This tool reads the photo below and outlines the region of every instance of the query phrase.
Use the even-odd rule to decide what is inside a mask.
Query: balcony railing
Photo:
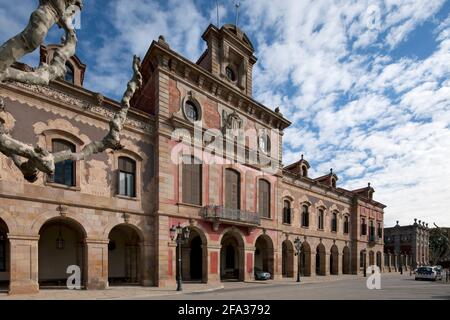
[[[260,218],[257,213],[249,212],[241,210],[236,209],[226,208],[222,206],[207,206],[202,209],[202,217],[205,219],[212,220],[217,222],[222,221],[228,221],[248,225],[260,225]]]

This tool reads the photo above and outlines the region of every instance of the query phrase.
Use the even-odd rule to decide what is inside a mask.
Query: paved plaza
[[[347,276],[330,277],[303,278],[300,284],[292,280],[286,280],[262,282],[227,282],[219,286],[210,286],[203,284],[185,283],[183,292],[176,292],[175,288],[163,289],[159,288],[129,287],[114,287],[106,290],[92,291],[83,290],[79,291],[43,289],[38,295],[26,295],[10,296],[0,293],[0,300],[126,300],[255,300],[302,300],[306,299],[319,300],[325,299],[340,300],[363,300],[380,299],[384,300],[407,299],[450,299],[450,285],[439,282],[415,281],[413,276],[406,274],[402,275],[396,274],[383,274],[381,280],[381,290],[368,290],[366,284],[366,278],[351,275]]]

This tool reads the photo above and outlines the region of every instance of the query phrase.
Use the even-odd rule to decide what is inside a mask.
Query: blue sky
[[[303,152],[312,165],[312,176],[320,176],[333,168],[340,178],[338,184],[349,189],[362,187],[370,181],[376,190],[375,199],[387,204],[385,219],[388,226],[399,220],[401,224],[409,224],[416,218],[432,223],[450,226],[450,215],[446,212],[450,204],[450,78],[450,0],[396,0],[350,1],[246,0],[241,2],[239,25],[255,44],[258,61],[255,70],[254,97],[272,109],[280,105],[283,114],[294,123],[285,133],[284,164],[296,161]],[[152,1],[148,0],[86,0],[79,33],[78,55],[88,65],[85,87],[112,97],[120,97],[129,78],[131,57],[135,53],[144,56],[151,42],[162,34],[173,49],[195,62],[205,48],[201,35],[209,23],[216,23],[215,1],[191,0]],[[0,0],[0,43],[20,31],[26,24],[30,12],[37,6],[38,0],[23,0],[18,3]],[[235,22],[234,1],[219,0],[222,23]],[[58,41],[62,31],[55,29],[49,35],[47,42]],[[37,53],[24,60],[32,65],[37,63]]]

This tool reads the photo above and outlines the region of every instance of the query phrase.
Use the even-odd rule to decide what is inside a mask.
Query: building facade
[[[133,107],[122,136],[124,150],[108,152],[83,161],[59,163],[53,177],[42,175],[37,183],[31,184],[25,181],[9,159],[0,156],[0,282],[12,293],[35,292],[45,285],[66,285],[68,266],[80,266],[83,288],[101,289],[111,285],[125,283],[164,287],[175,285],[177,273],[177,244],[171,239],[170,228],[178,225],[190,228],[190,236],[182,246],[182,277],[186,280],[213,283],[229,280],[253,280],[255,270],[269,271],[274,279],[293,278],[298,268],[294,243],[297,238],[301,241],[300,272],[305,276],[360,274],[364,266],[378,265],[382,270],[384,205],[373,200],[374,189],[370,186],[356,190],[347,190],[337,186],[338,176],[333,172],[318,178],[309,177],[310,165],[302,155],[295,164],[284,165],[282,159],[283,131],[291,124],[277,109],[271,110],[252,98],[253,65],[257,62],[252,43],[244,33],[233,25],[226,25],[219,29],[211,24],[202,36],[208,47],[197,62],[193,63],[172,50],[163,37],[152,43],[142,63],[144,85],[131,102]],[[74,56],[69,63],[67,77],[44,87],[12,83],[1,85],[0,95],[5,99],[6,111],[2,115],[15,137],[48,150],[80,149],[91,141],[99,139],[107,132],[109,118],[120,106],[117,102],[83,88],[83,80],[86,66]],[[42,61],[50,59],[54,48],[41,47]]]
[[[415,219],[413,225],[400,226],[398,220],[396,226],[384,229],[385,255],[385,262],[386,270],[393,271],[399,271],[400,268],[407,269],[414,268],[425,265],[429,265],[430,261],[430,253],[429,242],[430,230],[427,223]]]

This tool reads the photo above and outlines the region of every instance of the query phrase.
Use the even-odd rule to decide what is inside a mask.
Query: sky
[[[332,167],[339,178],[338,186],[351,190],[366,186],[369,181],[375,189],[374,199],[385,204],[385,226],[393,226],[398,219],[401,225],[411,224],[414,218],[433,224],[450,227],[450,149],[450,0],[309,0],[241,0],[238,23],[254,44],[258,60],[254,72],[254,98],[272,109],[279,106],[284,116],[294,123],[285,131],[283,163],[287,165],[300,159],[301,153],[311,163],[311,177],[325,175]],[[171,48],[194,62],[207,47],[200,36],[210,23],[217,24],[216,1],[196,0],[84,0],[77,54],[88,66],[84,87],[114,98],[121,97],[130,76],[132,54],[144,56],[152,41],[163,35]],[[0,1],[0,44],[22,30],[39,0]],[[236,22],[235,0],[219,0],[220,24]],[[46,38],[47,43],[59,42],[62,32],[55,27]],[[38,57],[36,52],[23,60],[36,66]]]

